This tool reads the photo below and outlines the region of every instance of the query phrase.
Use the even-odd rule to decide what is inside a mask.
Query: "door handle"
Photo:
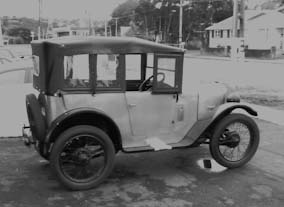
[[[213,110],[216,106],[214,105],[210,105],[207,107],[209,110]]]
[[[135,107],[136,107],[136,104],[128,104],[128,105],[130,108]]]

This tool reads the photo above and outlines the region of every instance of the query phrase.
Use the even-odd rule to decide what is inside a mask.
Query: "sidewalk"
[[[247,104],[250,106],[255,110],[256,110],[258,114],[257,118],[260,119],[271,122],[272,123],[284,126],[284,111],[282,110],[280,110],[274,109],[270,107],[262,106],[254,104]],[[242,110],[236,110],[237,112],[244,113],[244,111]]]
[[[187,50],[185,52],[185,57],[188,58],[196,58],[201,59],[216,60],[227,61],[231,61],[233,60],[229,57],[216,56],[210,55],[202,55],[199,50],[195,51],[191,51]],[[284,64],[284,59],[264,59],[250,58],[246,58],[245,57],[244,62],[254,62],[261,63]],[[237,61],[239,60],[235,60],[233,61]],[[240,59],[239,61],[241,61]]]

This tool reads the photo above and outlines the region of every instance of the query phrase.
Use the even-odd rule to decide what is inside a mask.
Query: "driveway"
[[[284,142],[283,138],[284,127],[261,121],[257,121],[261,132],[261,140],[260,147],[255,156],[246,166],[232,170],[228,170],[218,165],[212,161],[206,145],[198,148],[148,153],[128,154],[121,154],[117,155],[113,172],[107,181],[96,188],[88,191],[74,192],[66,190],[56,180],[50,169],[48,162],[42,159],[31,149],[26,148],[19,139],[1,139],[0,144],[1,165],[0,172],[0,202],[2,207],[22,207],[45,206],[65,207],[76,206],[110,206],[152,207],[157,206],[170,207],[213,206],[278,206],[283,206],[284,182]],[[211,161],[211,168],[205,168],[203,163],[207,165]]]

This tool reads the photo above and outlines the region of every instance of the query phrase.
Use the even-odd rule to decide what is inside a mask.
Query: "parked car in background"
[[[96,186],[102,182],[110,173],[114,164],[115,154],[120,151],[127,153],[166,150],[197,147],[201,144],[208,144],[213,158],[220,164],[229,168],[239,167],[247,163],[253,156],[258,148],[259,140],[259,130],[253,119],[243,114],[233,113],[235,109],[242,109],[253,116],[257,116],[257,112],[245,103],[241,103],[238,95],[229,91],[224,85],[216,83],[201,86],[196,90],[182,88],[184,50],[177,48],[135,38],[101,37],[79,37],[52,39],[32,42],[32,51],[35,63],[33,79],[34,87],[41,94],[28,94],[25,99],[32,137],[27,136],[27,127],[23,129],[26,144],[34,144],[40,155],[51,162],[52,167],[60,181],[67,187],[74,190],[88,189]]]
[[[0,104],[0,137],[10,137],[21,136],[23,132],[19,129],[25,124],[23,123],[28,124],[27,115],[25,111],[25,95],[28,93],[36,93],[36,90],[33,89],[32,82],[32,68],[23,68],[3,70],[1,67],[0,74],[0,95],[1,99]]]
[[[21,61],[26,59],[30,59],[30,56],[18,55],[12,50],[10,48],[4,47],[0,47],[0,65],[2,64],[15,62],[16,61]]]

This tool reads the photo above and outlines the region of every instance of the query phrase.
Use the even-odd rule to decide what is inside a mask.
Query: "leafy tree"
[[[9,29],[8,34],[9,36],[16,37],[21,37],[23,39],[24,43],[29,43],[30,41],[30,35],[31,31],[28,29],[24,27],[17,27]]]
[[[136,28],[136,31],[131,33],[133,35],[138,35],[146,37],[161,34],[163,41],[170,43],[177,43],[179,34],[179,22],[180,0],[141,0],[137,1],[129,0],[118,6],[111,16],[119,18],[118,22],[119,26],[127,26],[132,25],[133,28]],[[189,40],[195,37],[201,37],[200,32],[213,23],[218,22],[232,15],[233,7],[232,0],[213,1],[207,0],[194,0],[186,1],[183,2],[188,3],[183,6],[183,41]],[[111,21],[112,25],[114,25],[114,20]]]
[[[135,10],[138,5],[139,5],[137,1],[135,0],[127,0],[127,1],[117,6],[112,13],[112,17],[114,18],[118,18],[118,24],[121,26],[129,26],[130,21],[132,20],[135,14],[134,13]]]

